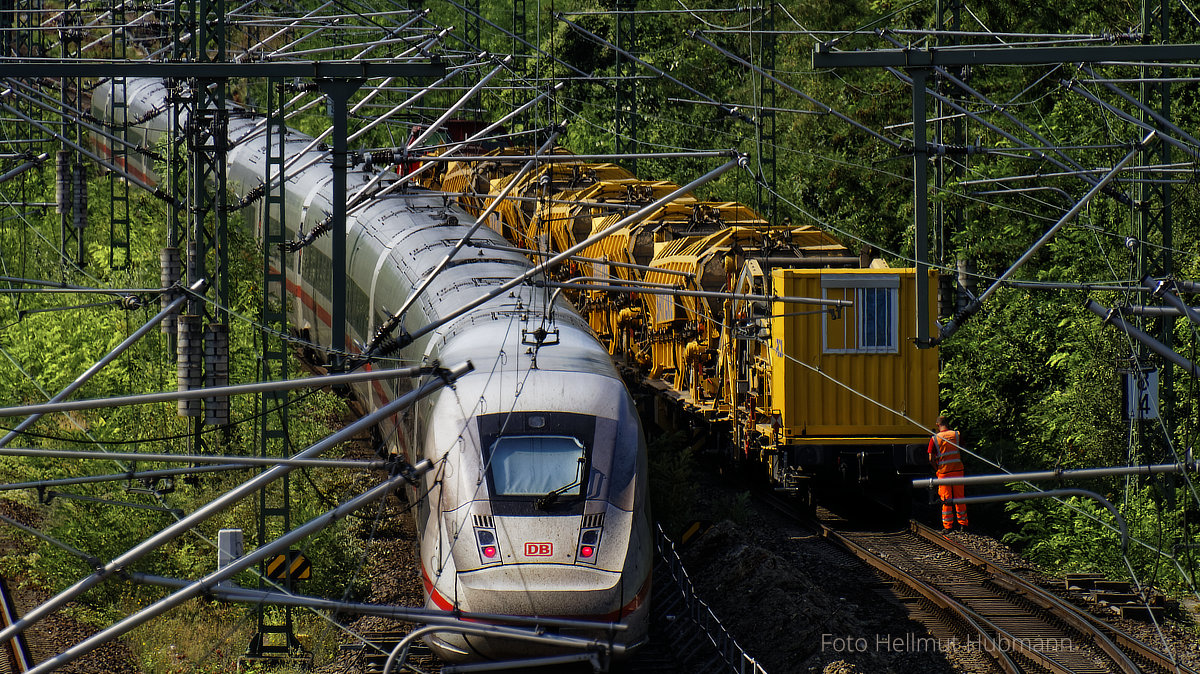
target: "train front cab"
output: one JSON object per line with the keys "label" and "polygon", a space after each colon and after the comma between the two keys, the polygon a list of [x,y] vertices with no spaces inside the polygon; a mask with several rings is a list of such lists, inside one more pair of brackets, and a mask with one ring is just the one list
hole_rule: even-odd
{"label": "train front cab", "polygon": [[[432,511],[422,513],[427,550],[442,550],[434,559],[423,560],[428,608],[478,613],[549,617],[624,624],[628,629],[613,635],[562,627],[559,634],[616,639],[629,647],[645,639],[648,617],[651,541],[646,498],[644,441],[631,401],[618,379],[580,372],[569,376],[536,370],[528,389],[542,392],[541,405],[526,410],[497,394],[492,396],[494,408],[467,421],[456,451],[448,454],[442,484],[431,492]],[[482,658],[507,659],[525,655],[552,655],[570,651],[509,640],[468,637],[446,633],[427,640],[443,658],[454,661]],[[506,381],[488,391],[511,390],[516,381]],[[470,383],[459,383],[459,393],[469,398]],[[434,427],[431,437],[446,437]],[[436,439],[430,446],[447,446]]]}

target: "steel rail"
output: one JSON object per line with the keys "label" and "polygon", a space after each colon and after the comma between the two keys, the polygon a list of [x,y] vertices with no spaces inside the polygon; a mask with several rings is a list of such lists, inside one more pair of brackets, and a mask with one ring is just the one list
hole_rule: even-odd
{"label": "steel rail", "polygon": [[[12,641],[7,647],[8,651],[5,664],[12,666],[14,672],[28,672],[34,665],[34,659],[24,636]],[[7,626],[19,618],[17,607],[13,595],[4,579],[0,577],[0,624]]]}
{"label": "steel rail", "polygon": [[1099,628],[1106,640],[1115,640],[1114,647],[1122,651],[1132,650],[1136,656],[1147,660],[1167,671],[1175,671],[1181,674],[1200,674],[1195,670],[1183,664],[1121,630],[1086,612],[1081,611],[1072,605],[959,544],[940,535],[931,528],[916,521],[910,521],[910,529],[916,534],[986,570],[1001,586],[1021,593],[1037,604],[1055,606],[1064,613],[1063,618],[1074,626],[1087,623],[1078,629],[1094,630]]}
{"label": "steel rail", "polygon": [[[984,649],[1007,674],[1022,674],[1022,671],[980,623],[979,616],[973,611],[961,603],[925,582],[920,580],[825,525],[817,523],[817,527],[823,537],[841,546],[873,567],[908,586],[934,605],[955,615],[960,621],[974,629],[981,639],[985,639],[993,647]],[[988,626],[1000,633],[1003,631],[989,624]]]}
{"label": "steel rail", "polygon": [[[830,538],[846,548],[872,566],[899,580],[944,608],[958,607],[955,613],[971,615],[970,625],[977,628],[981,624],[992,630],[1024,657],[1055,674],[1073,674],[1072,670],[1048,655],[1025,643],[1027,640],[1017,636],[925,581],[919,579],[842,534],[822,524],[818,524],[826,538]],[[1099,647],[1119,666],[1124,674],[1141,674],[1141,670],[1109,641],[1107,649],[1102,643]],[[1086,626],[1081,631],[1084,635],[1095,634],[1099,639],[1106,640],[1105,636]],[[1007,654],[989,634],[988,639],[1007,660]]]}

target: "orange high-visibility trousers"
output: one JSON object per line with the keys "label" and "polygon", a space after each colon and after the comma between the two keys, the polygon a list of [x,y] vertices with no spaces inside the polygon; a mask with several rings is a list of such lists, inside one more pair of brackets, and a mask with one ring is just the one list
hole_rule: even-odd
{"label": "orange high-visibility trousers", "polygon": [[[945,530],[952,529],[956,518],[959,525],[963,527],[968,526],[966,503],[948,503],[947,500],[965,497],[964,485],[938,485],[938,491],[939,497],[942,501],[942,525]],[[961,471],[938,473],[937,478],[961,477],[965,474]]]}

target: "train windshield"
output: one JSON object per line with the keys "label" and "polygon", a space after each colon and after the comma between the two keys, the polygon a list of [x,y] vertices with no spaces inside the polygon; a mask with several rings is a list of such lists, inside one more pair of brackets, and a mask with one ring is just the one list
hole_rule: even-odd
{"label": "train windshield", "polygon": [[500,496],[542,496],[553,493],[563,496],[577,496],[581,494],[581,477],[586,458],[584,446],[576,438],[567,436],[505,436],[497,439],[490,449],[490,469],[494,494]]}

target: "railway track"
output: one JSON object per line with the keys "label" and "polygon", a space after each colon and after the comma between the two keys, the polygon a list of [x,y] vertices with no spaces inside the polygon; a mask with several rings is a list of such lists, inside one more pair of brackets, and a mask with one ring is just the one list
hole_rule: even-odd
{"label": "railway track", "polygon": [[[0,659],[0,673],[18,673],[28,671],[35,663],[24,634],[19,635],[3,645],[3,656]],[[6,628],[19,618],[15,601],[4,579],[0,577],[0,628]]]}
{"label": "railway track", "polygon": [[926,526],[912,522],[907,530],[885,532],[838,529],[818,523],[824,537],[838,543],[891,579],[915,616],[930,626],[930,637],[895,646],[907,648],[964,649],[996,672],[1050,672],[1058,674],[1125,672],[1172,672],[1195,674],[1194,670],[1174,662],[1171,657],[1145,644],[970,551]]}

